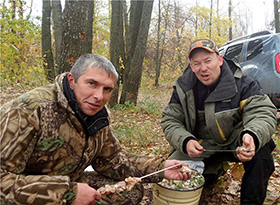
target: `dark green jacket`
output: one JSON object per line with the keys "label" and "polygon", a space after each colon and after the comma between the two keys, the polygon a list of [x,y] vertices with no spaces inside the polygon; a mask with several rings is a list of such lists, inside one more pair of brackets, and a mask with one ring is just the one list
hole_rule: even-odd
{"label": "dark green jacket", "polygon": [[[206,128],[205,133],[209,134],[205,136],[196,136],[198,126],[197,123],[197,104],[196,104],[193,90],[198,80],[190,68],[187,68],[184,73],[177,81],[170,101],[163,113],[163,117],[161,123],[166,138],[173,148],[172,152],[176,152],[177,159],[189,159],[185,148],[187,140],[191,138],[198,140],[205,149],[234,149],[238,146],[242,145],[242,137],[244,133],[249,133],[254,136],[256,144],[258,150],[267,143],[270,139],[275,130],[276,122],[276,116],[277,110],[270,100],[269,97],[263,94],[257,82],[247,76],[242,75],[241,69],[231,61],[226,62],[225,59],[221,69],[220,80],[216,87],[205,100],[204,107]],[[204,152],[201,158],[209,157],[211,153]]]}

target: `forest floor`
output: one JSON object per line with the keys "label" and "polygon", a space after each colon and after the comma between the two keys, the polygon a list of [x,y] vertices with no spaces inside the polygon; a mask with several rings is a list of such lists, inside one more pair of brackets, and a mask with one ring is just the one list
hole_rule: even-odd
{"label": "forest floor", "polygon": [[[112,123],[112,127],[115,128],[116,134],[125,149],[129,151],[133,150],[134,152],[144,154],[151,154],[167,156],[169,150],[167,141],[164,138],[159,123],[161,114],[148,114],[154,112],[149,110],[158,109],[162,110],[168,103],[172,89],[172,85],[162,85],[157,88],[151,88],[149,92],[144,89],[140,89],[138,102],[145,102],[145,109],[129,109],[125,108],[117,110],[111,110],[113,118]],[[240,187],[242,175],[242,165],[234,163],[230,163],[230,168],[219,180],[216,186],[212,190],[204,189],[200,200],[201,205],[207,204],[211,205],[218,204],[240,204]],[[280,123],[278,119],[277,129],[273,138],[278,143],[277,148],[273,151],[275,170],[270,178],[267,192],[267,196],[264,205],[280,205]],[[0,105],[14,98],[27,91],[23,87],[18,85],[19,86],[8,86],[1,89]],[[143,205],[151,205],[153,200],[152,185],[150,184],[144,184],[145,190],[144,197],[140,204]],[[145,129],[144,134],[140,134],[139,142],[135,142],[136,139],[132,140],[127,138],[125,139],[122,137],[140,129]],[[154,133],[160,137],[157,138],[151,135],[144,139],[143,135],[150,135],[150,133]],[[146,144],[139,146],[140,141],[142,144],[146,139]],[[156,101],[159,105],[155,107],[154,102]],[[127,127],[130,126],[135,127],[135,129],[129,128]],[[152,99],[152,103],[146,102]],[[280,118],[280,112],[278,112],[278,118]],[[138,103],[140,106],[144,103]],[[147,140],[151,138],[152,142]],[[142,118],[144,121],[140,121]],[[147,126],[143,128],[146,124]]]}

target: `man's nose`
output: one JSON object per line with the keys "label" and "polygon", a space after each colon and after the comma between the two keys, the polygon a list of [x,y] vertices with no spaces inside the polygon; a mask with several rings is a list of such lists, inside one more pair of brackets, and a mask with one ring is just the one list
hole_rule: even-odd
{"label": "man's nose", "polygon": [[204,63],[202,63],[201,66],[201,71],[206,71],[208,68],[206,64]]}
{"label": "man's nose", "polygon": [[93,97],[98,100],[102,100],[103,98],[103,88],[99,88],[95,89],[95,92],[93,93]]}

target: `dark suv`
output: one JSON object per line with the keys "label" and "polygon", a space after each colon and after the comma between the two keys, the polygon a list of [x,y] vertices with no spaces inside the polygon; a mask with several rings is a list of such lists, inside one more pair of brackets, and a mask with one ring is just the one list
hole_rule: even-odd
{"label": "dark suv", "polygon": [[221,54],[225,57],[234,61],[239,64],[243,71],[243,73],[248,75],[256,79],[260,84],[264,92],[270,97],[272,101],[279,110],[280,108],[280,33],[271,33],[267,31],[263,31],[239,38],[233,40],[228,42],[221,46],[219,50]]}

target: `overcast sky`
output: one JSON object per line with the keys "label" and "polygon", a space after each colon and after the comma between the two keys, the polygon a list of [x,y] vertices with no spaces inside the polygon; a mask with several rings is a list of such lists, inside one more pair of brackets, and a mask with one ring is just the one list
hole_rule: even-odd
{"label": "overcast sky", "polygon": [[[274,18],[273,0],[232,0],[233,13],[238,16],[242,18],[246,15],[251,17],[251,22],[249,22],[248,29],[248,34],[259,31],[266,30],[268,25]],[[187,6],[191,4],[193,4],[193,5],[197,2],[201,5],[210,8],[210,4],[211,0],[180,0],[183,4]],[[219,0],[220,8],[223,12],[223,14],[228,15],[228,4],[229,0]],[[216,5],[216,0],[213,0],[214,4],[215,7]]]}
{"label": "overcast sky", "polygon": [[[241,18],[246,15],[251,17],[251,21],[247,26],[248,30],[248,34],[259,31],[267,29],[267,25],[272,21],[274,17],[273,8],[273,0],[232,0],[233,8],[233,12]],[[202,6],[210,8],[210,4],[211,0],[179,0],[182,5],[189,7],[197,2]],[[42,4],[42,0],[33,0],[33,14],[41,16]],[[227,15],[228,5],[229,0],[219,0],[220,4],[220,8],[226,16]],[[31,0],[26,0],[28,5],[30,5]],[[213,0],[213,1],[216,6],[216,0]],[[1,3],[4,0],[0,0]],[[156,2],[158,1],[154,0]],[[103,0],[106,1],[108,0]]]}

